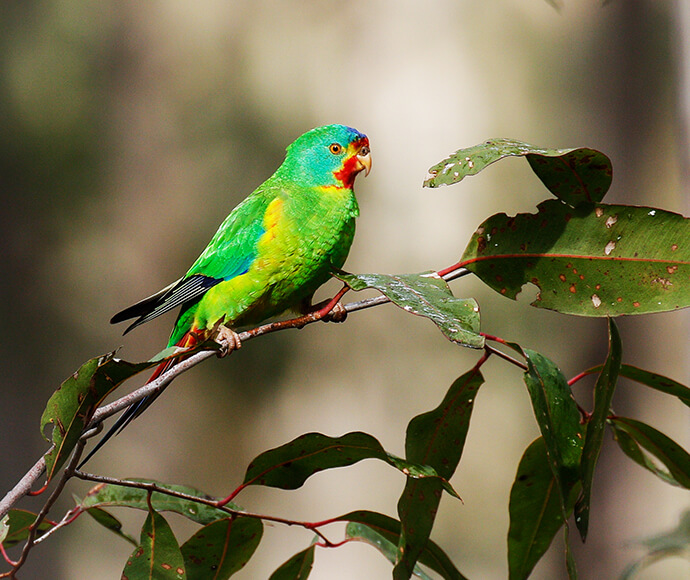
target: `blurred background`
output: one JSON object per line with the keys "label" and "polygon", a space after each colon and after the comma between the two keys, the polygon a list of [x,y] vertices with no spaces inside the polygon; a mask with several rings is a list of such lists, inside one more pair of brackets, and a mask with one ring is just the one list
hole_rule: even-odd
{"label": "blurred background", "polygon": [[[596,147],[611,156],[615,178],[607,202],[658,206],[687,215],[690,6],[685,2],[565,0],[560,13],[543,0],[414,2],[210,0],[156,2],[60,0],[0,2],[0,219],[2,288],[0,320],[0,494],[10,489],[47,447],[37,430],[45,402],[56,387],[86,359],[117,348],[127,360],[145,360],[163,348],[175,317],[159,319],[126,336],[107,322],[112,314],[178,278],[198,255],[227,213],[280,165],[286,144],[313,126],[338,122],[369,134],[375,166],[371,176],[356,183],[362,216],[346,268],[355,272],[403,273],[442,268],[457,260],[476,225],[495,212],[530,212],[549,195],[522,159],[506,160],[452,188],[422,189],[427,169],[453,151],[495,137],[511,137],[546,147]],[[143,417],[110,443],[88,464],[91,471],[117,477],[138,476],[194,485],[213,495],[225,495],[239,484],[253,456],[312,430],[334,436],[358,429],[374,434],[390,452],[402,455],[407,421],[436,406],[453,380],[477,361],[479,354],[451,344],[428,322],[388,306],[352,314],[344,325],[318,324],[253,340],[227,359],[210,361],[179,378]],[[505,579],[509,491],[523,449],[539,434],[519,372],[497,359],[486,365],[463,458],[452,482],[465,503],[443,498],[433,537],[471,579]],[[634,540],[674,527],[689,498],[628,461],[608,435],[595,481],[589,539],[585,547],[573,539],[583,578],[613,578],[642,553]],[[606,350],[606,321],[573,318],[511,302],[469,278],[453,283],[455,295],[476,297],[482,307],[483,331],[521,342],[556,361],[568,377],[603,360]],[[318,475],[294,492],[250,487],[237,500],[250,511],[315,521],[363,508],[393,514],[404,481],[399,473],[373,460]],[[118,578],[131,548],[85,516],[33,551],[22,579]],[[688,311],[620,320],[625,360],[688,383]],[[623,382],[614,401],[617,412],[644,420],[689,447],[688,412],[675,400]],[[313,579],[387,578],[392,567],[374,549],[359,543],[317,552]],[[263,579],[313,538],[304,530],[268,525],[257,554],[237,578]],[[565,578],[560,538],[532,575],[538,579]],[[673,558],[649,568],[641,578],[690,578],[690,563]],[[127,531],[137,537],[145,515],[119,509]],[[52,514],[57,518],[70,506],[69,492],[83,495],[89,486],[74,481]],[[180,518],[169,516],[181,543],[195,529]],[[583,381],[576,388],[577,397],[589,407],[591,383]],[[324,298],[339,287],[331,284],[318,294]],[[337,540],[343,531],[334,525],[329,536]]]}

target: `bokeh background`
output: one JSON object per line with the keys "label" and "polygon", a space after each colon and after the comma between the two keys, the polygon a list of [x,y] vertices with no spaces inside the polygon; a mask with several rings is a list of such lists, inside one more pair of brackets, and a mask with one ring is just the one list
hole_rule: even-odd
{"label": "bokeh background", "polygon": [[[475,227],[492,213],[532,211],[547,193],[522,159],[506,160],[455,187],[430,190],[420,187],[428,168],[454,150],[495,137],[511,137],[548,147],[590,146],[604,151],[613,159],[615,178],[607,201],[656,206],[687,214],[690,8],[686,2],[565,0],[560,13],[544,0],[489,2],[348,1],[182,0],[154,1],[6,0],[0,4],[0,272],[0,493],[10,488],[47,447],[37,430],[45,401],[62,380],[87,359],[121,346],[121,357],[144,361],[163,347],[174,318],[159,319],[125,337],[107,321],[113,313],[174,280],[188,268],[230,209],[278,167],[287,143],[312,126],[337,122],[351,125],[370,135],[375,170],[356,184],[362,212],[347,268],[351,271],[401,273],[441,268],[455,262]],[[479,354],[448,343],[431,323],[386,306],[352,315],[344,325],[321,324],[253,340],[228,359],[210,361],[181,377],[150,410],[90,461],[91,471],[114,476],[141,476],[195,485],[214,495],[226,494],[240,482],[249,461],[259,453],[311,430],[336,435],[359,429],[375,435],[389,451],[402,455],[405,427],[411,417],[436,406],[452,381],[475,362]],[[495,359],[484,367],[487,380],[478,397],[463,459],[452,482],[465,504],[444,497],[433,535],[464,574],[473,579],[505,579],[508,494],[521,453],[538,432],[519,372]],[[671,528],[690,503],[686,492],[671,488],[626,460],[608,437],[595,482],[590,538],[575,550],[584,578],[613,578],[641,553],[634,540]],[[558,361],[567,377],[604,359],[606,321],[577,319],[511,302],[467,278],[452,284],[457,295],[477,297],[482,309],[484,330],[525,344]],[[315,521],[360,508],[392,514],[404,482],[398,472],[371,460],[349,468],[320,474],[296,492],[248,488],[237,500],[252,511]],[[34,551],[22,579],[118,578],[131,548],[86,517]],[[688,382],[688,312],[620,320],[626,360]],[[614,402],[618,412],[645,420],[688,446],[688,410],[666,397],[623,383]],[[351,544],[335,550],[318,550],[313,579],[387,578],[391,566],[369,545]],[[311,534],[299,529],[268,525],[259,551],[238,579],[261,579],[311,541]],[[546,580],[565,577],[559,538],[532,577]],[[673,558],[653,566],[641,578],[690,578],[689,562]],[[119,511],[128,531],[137,537],[144,515]],[[170,516],[180,541],[193,531],[185,521]],[[577,385],[577,397],[587,403],[592,383]],[[88,486],[75,481],[69,490],[82,495]],[[70,507],[67,492],[54,515]]]}

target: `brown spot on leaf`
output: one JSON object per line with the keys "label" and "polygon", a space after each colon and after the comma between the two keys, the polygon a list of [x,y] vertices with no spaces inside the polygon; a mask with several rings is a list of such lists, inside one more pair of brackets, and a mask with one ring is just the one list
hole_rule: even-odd
{"label": "brown spot on leaf", "polygon": [[633,301],[633,306],[636,308],[640,306],[640,303],[636,301],[634,303]]}
{"label": "brown spot on leaf", "polygon": [[576,288],[575,284],[571,284],[569,291],[572,293],[576,293]]}
{"label": "brown spot on leaf", "polygon": [[678,266],[676,265],[672,266],[668,266],[666,269],[669,274],[673,274],[678,270]]}
{"label": "brown spot on leaf", "polygon": [[603,208],[599,207],[596,207],[595,209],[595,213],[596,217],[602,217],[604,213],[604,212]]}
{"label": "brown spot on leaf", "polygon": [[561,274],[558,276],[561,281],[564,282],[566,281],[566,276],[563,274]]}
{"label": "brown spot on leaf", "polygon": [[671,246],[671,250],[674,251],[676,251],[678,249],[678,245],[676,244],[672,244]]}

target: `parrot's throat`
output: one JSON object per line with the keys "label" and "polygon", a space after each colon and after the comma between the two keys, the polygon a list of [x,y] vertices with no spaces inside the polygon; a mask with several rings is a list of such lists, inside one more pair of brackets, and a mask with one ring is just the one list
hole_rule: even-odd
{"label": "parrot's throat", "polygon": [[333,172],[335,178],[342,188],[348,189],[352,189],[356,177],[361,169],[356,169],[357,161],[356,155],[353,155],[344,161],[342,168],[340,170]]}

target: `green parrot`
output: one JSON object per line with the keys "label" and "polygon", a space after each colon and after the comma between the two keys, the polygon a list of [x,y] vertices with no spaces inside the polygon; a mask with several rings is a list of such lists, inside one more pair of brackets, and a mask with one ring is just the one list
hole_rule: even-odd
{"label": "green parrot", "polygon": [[[359,211],[353,188],[356,175],[363,170],[367,175],[372,167],[368,137],[351,127],[335,124],[311,129],[288,146],[285,159],[277,171],[235,208],[224,221],[206,248],[183,277],[159,292],[116,314],[111,320],[112,324],[135,318],[125,333],[177,307],[181,307],[167,346],[189,347],[218,335],[230,340],[230,349],[240,347],[232,328],[256,324],[291,309],[308,313],[315,290],[328,280],[332,269],[342,267],[349,252]],[[121,430],[149,406],[160,392],[130,406],[84,460],[82,465],[113,435]],[[178,359],[158,365],[149,383],[177,363]]]}

